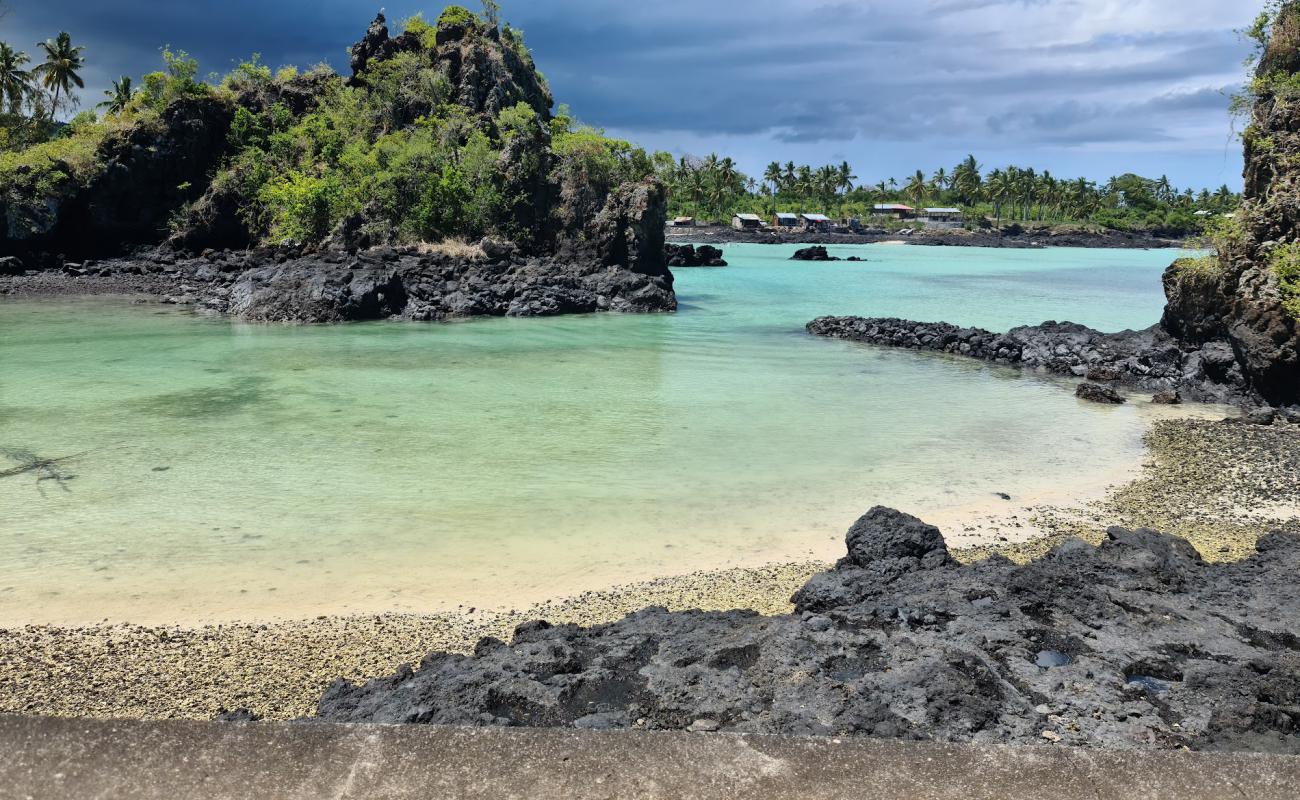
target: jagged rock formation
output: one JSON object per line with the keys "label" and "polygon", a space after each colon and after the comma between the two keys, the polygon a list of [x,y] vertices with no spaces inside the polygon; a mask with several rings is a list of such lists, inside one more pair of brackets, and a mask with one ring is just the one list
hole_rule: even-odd
{"label": "jagged rock formation", "polygon": [[708,245],[683,245],[669,244],[665,246],[668,267],[723,267],[728,266],[721,249]]}
{"label": "jagged rock formation", "polygon": [[791,260],[801,261],[822,262],[838,261],[841,259],[829,255],[826,247],[818,245],[797,250],[791,257]]}
{"label": "jagged rock formation", "polygon": [[1231,350],[1215,342],[1198,349],[1188,349],[1158,325],[1144,331],[1107,334],[1073,323],[1052,322],[1017,328],[1001,335],[979,328],[887,318],[823,317],[809,323],[806,330],[815,335],[877,345],[952,354],[1095,382],[1121,384],[1152,392],[1180,391],[1186,398],[1210,402],[1242,402],[1252,399]]}
{"label": "jagged rock formation", "polygon": [[[8,212],[8,239],[0,238],[0,255],[22,249],[23,262],[4,271],[66,266],[62,255],[76,257],[71,275],[81,275],[80,261],[108,259],[86,275],[142,275],[133,285],[251,319],[313,322],[394,317],[429,320],[472,314],[554,314],[604,310],[669,311],[677,308],[665,255],[666,190],[660,182],[583,161],[605,141],[593,133],[566,151],[553,139],[551,94],[518,35],[492,26],[453,6],[438,21],[391,38],[382,13],[351,51],[352,77],[347,81],[325,68],[273,77],[253,64],[218,89],[205,88],[165,108],[161,126],[141,122],[120,140],[109,140],[103,173],[52,202],[40,202],[30,187],[0,187],[0,214],[6,210],[3,198],[26,191],[24,207],[39,211],[31,220]],[[362,118],[382,117],[375,130],[361,126],[360,145],[373,145],[380,133],[408,143],[426,119],[443,113],[439,151],[453,164],[476,141],[478,194],[470,198],[466,175],[438,173],[437,161],[423,162],[392,179],[393,191],[339,212],[317,229],[317,220],[335,208],[321,196],[303,195],[290,236],[276,235],[264,204],[267,191],[296,191],[293,185],[268,183],[269,136],[320,109],[353,113],[340,96],[366,105]],[[394,250],[419,239],[408,223],[416,210],[439,221],[414,230],[454,241],[464,228],[488,230],[485,256],[445,259]],[[294,167],[307,183],[339,164],[323,161]],[[340,266],[367,252],[384,268],[351,272]],[[221,268],[213,272],[187,255],[244,250],[220,256]],[[135,245],[157,245],[167,238],[159,250],[112,262]],[[284,243],[275,261],[265,261],[267,241]],[[177,274],[186,274],[187,291],[175,285]],[[199,263],[189,274],[175,266]]]}
{"label": "jagged rock formation", "polygon": [[647,609],[612,624],[585,629],[536,622],[519,627],[511,644],[485,638],[472,657],[432,653],[417,667],[358,686],[339,681],[319,701],[319,718],[342,722],[557,726],[865,736],[1025,744],[1051,740],[1086,746],[1276,750],[1299,753],[1300,642],[1294,631],[1300,600],[1289,588],[1300,562],[1300,538],[1275,532],[1261,540],[1257,554],[1240,563],[1207,565],[1187,542],[1152,531],[1112,529],[1100,548],[1073,539],[1026,567],[998,558],[962,567],[951,559],[938,530],[898,511],[874,508],[847,535],[848,554],[832,570],[814,577],[794,596],[795,613],[770,619],[750,612],[706,613]]}
{"label": "jagged rock formation", "polygon": [[1290,248],[1300,241],[1300,133],[1300,110],[1291,87],[1300,71],[1300,6],[1291,1],[1282,6],[1270,29],[1270,39],[1259,64],[1251,90],[1256,97],[1245,134],[1245,202],[1232,226],[1218,238],[1218,255],[1210,263],[1185,261],[1174,264],[1164,276],[1169,303],[1162,325],[1191,345],[1217,344],[1230,349],[1247,385],[1270,403],[1282,405],[1300,402],[1300,326],[1295,309],[1287,310],[1286,296],[1300,287],[1287,287],[1279,267],[1296,258]]}

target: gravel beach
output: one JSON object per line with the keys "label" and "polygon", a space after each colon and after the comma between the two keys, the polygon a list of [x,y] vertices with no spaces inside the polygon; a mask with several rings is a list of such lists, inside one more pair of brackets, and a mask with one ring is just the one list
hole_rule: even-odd
{"label": "gravel beach", "polygon": [[[231,625],[190,629],[119,625],[73,629],[39,626],[0,630],[0,712],[66,716],[209,719],[222,712],[246,707],[266,719],[289,719],[310,715],[324,688],[336,678],[360,679],[388,673],[435,650],[469,653],[483,636],[506,638],[519,623],[536,618],[587,625],[612,621],[640,608],[723,610],[746,607],[764,614],[789,613],[791,595],[827,564],[803,563],[695,574],[610,589],[546,603],[515,614],[487,614],[470,609],[457,614],[316,619],[263,625]],[[1108,525],[1146,526],[1187,537],[1208,560],[1234,560],[1252,552],[1257,538],[1272,530],[1300,531],[1300,426],[1279,423],[1271,426],[1197,420],[1168,420],[1155,423],[1148,436],[1149,458],[1140,477],[1102,500],[1079,508],[1038,508],[1031,521],[1049,535],[1029,542],[965,549],[954,554],[966,562],[998,552],[1020,562],[1036,557],[1069,535],[1100,542]]]}

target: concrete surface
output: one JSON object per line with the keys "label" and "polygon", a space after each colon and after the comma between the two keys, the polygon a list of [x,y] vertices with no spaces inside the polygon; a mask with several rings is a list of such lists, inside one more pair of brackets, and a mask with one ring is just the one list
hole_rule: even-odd
{"label": "concrete surface", "polygon": [[563,798],[672,799],[870,798],[874,800],[1012,800],[1202,798],[1295,799],[1300,793],[1300,758],[1279,756],[1085,751],[1047,745],[1015,749],[851,740],[729,736],[681,733],[605,733],[553,730],[357,727],[314,724],[229,724],[182,722],[122,722],[0,716],[0,799],[75,800],[82,798],[317,800],[325,798],[490,798],[494,800]]}

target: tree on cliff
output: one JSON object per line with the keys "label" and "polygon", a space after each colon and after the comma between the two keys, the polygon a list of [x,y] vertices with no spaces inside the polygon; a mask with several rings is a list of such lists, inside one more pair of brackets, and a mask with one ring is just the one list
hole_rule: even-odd
{"label": "tree on cliff", "polygon": [[109,114],[120,114],[126,110],[134,98],[134,91],[132,85],[132,79],[128,76],[124,76],[113,81],[110,89],[105,91],[106,100],[98,104],[98,108],[104,108]]}
{"label": "tree on cliff", "polygon": [[18,115],[32,90],[32,73],[24,68],[30,60],[26,53],[13,50],[7,43],[0,42],[0,97],[5,103],[9,114]]}
{"label": "tree on cliff", "polygon": [[84,47],[72,45],[70,34],[61,31],[55,39],[46,40],[39,45],[45,54],[45,61],[36,68],[35,73],[45,88],[53,93],[49,113],[51,121],[58,108],[61,94],[64,101],[70,105],[76,104],[71,87],[84,88],[85,84],[79,72],[85,65],[83,54]]}

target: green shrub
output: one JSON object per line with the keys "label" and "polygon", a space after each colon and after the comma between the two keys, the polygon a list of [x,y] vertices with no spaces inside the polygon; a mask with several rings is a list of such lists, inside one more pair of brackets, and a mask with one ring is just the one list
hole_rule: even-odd
{"label": "green shrub", "polygon": [[197,79],[198,71],[198,63],[184,51],[173,51],[164,47],[162,54],[165,65],[164,70],[147,74],[142,78],[142,89],[140,93],[140,102],[147,107],[160,112],[173,101],[187,97],[199,97],[207,95],[210,91],[210,87]]}
{"label": "green shrub", "polygon": [[297,172],[292,172],[272,180],[263,187],[259,199],[265,204],[269,226],[269,238],[275,242],[309,242],[316,241],[328,235],[331,225],[331,206],[338,190],[332,180],[307,175]]}
{"label": "green shrub", "polygon": [[445,8],[441,13],[437,21],[436,27],[440,29],[455,26],[461,26],[473,29],[477,26],[478,17],[467,9],[457,5],[452,5]]}
{"label": "green shrub", "polygon": [[1279,282],[1284,307],[1293,319],[1300,320],[1300,243],[1294,242],[1278,246],[1269,253],[1268,262]]}
{"label": "green shrub", "polygon": [[427,21],[422,13],[418,13],[402,21],[403,31],[417,36],[424,48],[429,49],[436,47],[436,28]]}

